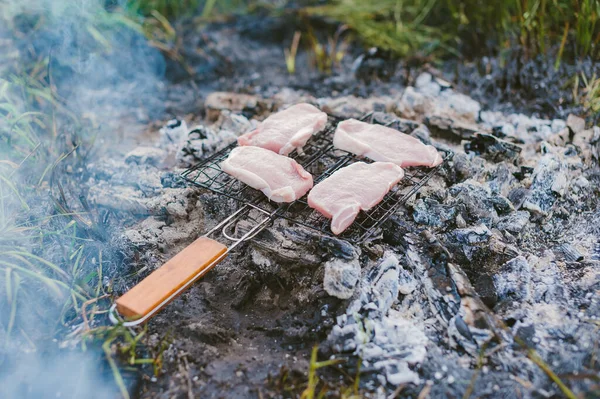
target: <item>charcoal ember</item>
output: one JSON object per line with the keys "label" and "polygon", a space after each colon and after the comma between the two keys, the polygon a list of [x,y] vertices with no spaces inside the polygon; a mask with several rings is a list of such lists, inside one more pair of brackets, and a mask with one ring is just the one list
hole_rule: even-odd
{"label": "charcoal ember", "polygon": [[488,175],[486,178],[486,183],[489,187],[492,193],[501,195],[506,197],[514,187],[520,186],[520,185],[517,179],[514,175],[515,167],[511,164],[505,162],[501,162],[492,166],[493,167],[488,168]]}
{"label": "charcoal ember", "polygon": [[325,290],[329,295],[342,299],[348,299],[353,295],[355,288],[360,276],[360,265],[358,259],[354,259],[349,261],[335,258],[325,263],[325,272],[323,282],[323,286]]}
{"label": "charcoal ember", "polygon": [[163,162],[167,156],[166,151],[162,149],[154,147],[138,147],[126,154],[125,159],[125,163],[134,163],[139,165],[146,164],[155,166],[159,166]]}
{"label": "charcoal ember", "polygon": [[534,171],[534,167],[525,166],[521,166],[519,170],[513,173],[513,176],[517,179],[521,181],[531,176]]}
{"label": "charcoal ember", "polygon": [[392,215],[385,223],[383,227],[383,241],[388,244],[395,246],[405,247],[406,244],[405,239],[406,235],[412,230],[412,226],[408,223],[404,215]]}
{"label": "charcoal ember", "polygon": [[497,138],[492,135],[482,133],[478,133],[468,142],[464,146],[466,152],[473,152],[492,162],[506,161],[511,162],[515,162],[519,157],[522,150],[520,146],[501,139]]}
{"label": "charcoal ember", "polygon": [[508,198],[501,195],[494,195],[490,197],[491,204],[492,203],[495,210],[497,211],[498,215],[506,215],[516,210],[513,205]]}
{"label": "charcoal ember", "polygon": [[530,216],[529,212],[525,211],[516,211],[500,218],[498,222],[495,227],[501,231],[507,231],[512,234],[520,234],[529,222]]}
{"label": "charcoal ember", "polygon": [[[376,111],[372,113],[371,118],[372,122],[383,125],[390,125],[394,124],[399,123],[398,129],[405,133],[408,133],[418,126],[418,122],[406,119],[402,119],[395,115],[390,113]],[[400,120],[408,122],[408,124],[397,122]],[[407,131],[402,129],[410,129]],[[393,126],[396,127],[396,125]]]}
{"label": "charcoal ember", "polygon": [[478,157],[473,157],[468,155],[463,152],[457,152],[452,159],[452,164],[456,177],[453,182],[458,182],[473,178],[480,173],[484,171],[485,166],[484,164],[484,160]]}
{"label": "charcoal ember", "polygon": [[410,133],[411,135],[412,136],[418,139],[422,142],[427,145],[439,144],[432,141],[431,136],[431,134],[427,126],[423,125],[420,125]]}
{"label": "charcoal ember", "polygon": [[473,227],[466,228],[456,229],[452,232],[454,238],[458,243],[471,246],[481,244],[488,242],[492,234],[492,233],[485,224],[481,224]]}
{"label": "charcoal ember", "polygon": [[184,188],[188,186],[188,184],[181,176],[181,174],[175,171],[166,171],[161,174],[160,178],[161,184],[164,188]]}
{"label": "charcoal ember", "polygon": [[399,261],[393,253],[387,252],[382,259],[368,272],[360,286],[358,296],[348,307],[345,313],[339,316],[328,337],[328,342],[334,352],[350,352],[362,358],[363,370],[375,371],[380,382],[395,385],[419,382],[418,374],[410,369],[410,366],[423,361],[425,357],[427,340],[422,327],[390,308],[398,295]]}
{"label": "charcoal ember", "polygon": [[434,136],[447,137],[456,140],[469,139],[479,132],[478,125],[467,123],[448,117],[436,115],[432,115],[425,118],[424,122],[429,128]]}
{"label": "charcoal ember", "polygon": [[[315,266],[321,263],[321,254],[314,251],[314,242],[310,234],[299,228],[288,227],[281,223],[264,230],[252,240],[252,245],[261,252],[265,258],[269,260],[269,266],[273,265],[278,268],[280,261],[287,262],[300,266]],[[238,227],[246,223],[242,221],[238,223]],[[251,223],[248,227],[249,228],[255,224]]]}
{"label": "charcoal ember", "polygon": [[497,337],[497,327],[494,322],[494,318],[479,297],[477,293],[460,267],[449,262],[450,253],[431,233],[425,232],[423,236],[424,241],[414,237],[415,244],[410,245],[406,252],[407,258],[411,267],[420,280],[429,303],[430,308],[438,321],[446,327],[453,346],[460,346],[473,356],[477,356],[480,346],[493,340]]}
{"label": "charcoal ember", "polygon": [[559,160],[552,154],[544,154],[540,159],[534,170],[532,177],[533,182],[529,192],[522,205],[526,209],[536,213],[545,214],[551,209],[559,196],[564,194],[569,184],[566,172],[567,168],[564,163]]}
{"label": "charcoal ember", "polygon": [[[274,222],[272,227],[265,229],[252,240],[252,245],[265,254],[268,258],[286,262],[290,262],[299,267],[306,266],[315,266],[334,257],[347,261],[357,258],[361,253],[359,249],[353,246],[346,241],[324,235],[300,226],[290,226],[286,220],[280,219]],[[242,231],[248,231],[254,224],[248,221],[239,221],[236,227]]]}
{"label": "charcoal ember", "polygon": [[349,260],[357,258],[361,251],[359,250],[346,241],[333,237],[322,235],[318,237],[318,245],[320,249],[324,250],[331,255],[338,257],[342,259]]}
{"label": "charcoal ember", "polygon": [[493,276],[488,273],[481,273],[476,279],[473,285],[475,290],[485,305],[491,309],[493,309],[496,304],[498,300],[498,296],[494,285]]}
{"label": "charcoal ember", "polygon": [[452,197],[448,202],[460,209],[461,215],[468,224],[483,223],[489,226],[493,225],[498,218],[498,214],[495,207],[493,198],[498,197],[492,194],[489,188],[474,180],[468,180],[462,183],[456,184],[450,188],[449,192]]}
{"label": "charcoal ember", "polygon": [[406,258],[409,265],[414,271],[414,275],[418,278],[428,300],[429,307],[434,316],[447,327],[451,320],[458,312],[460,305],[460,296],[453,282],[448,273],[448,261],[451,255],[446,248],[429,232],[423,232],[423,238],[411,235],[410,240],[411,241],[406,250]]}
{"label": "charcoal ember", "polygon": [[493,277],[494,286],[499,299],[502,301],[517,301],[521,302],[530,299],[531,268],[526,258],[522,256],[518,256],[502,265],[499,271]]}
{"label": "charcoal ember", "polygon": [[358,56],[352,64],[352,70],[356,78],[368,82],[375,80],[389,81],[394,74],[397,64],[397,60],[395,60],[389,52],[373,47],[366,52]]}
{"label": "charcoal ember", "polygon": [[214,130],[213,128],[200,125],[193,128],[187,132],[187,139],[184,140],[177,154],[177,158],[184,166],[190,166],[205,158],[210,154],[223,148],[236,141],[238,134],[228,130]]}
{"label": "charcoal ember", "polygon": [[568,262],[579,262],[584,260],[584,255],[573,245],[569,243],[563,243],[554,248],[554,253],[558,255],[561,258]]}
{"label": "charcoal ember", "polygon": [[515,209],[520,209],[528,196],[529,196],[530,190],[526,188],[522,187],[518,187],[513,189],[509,192],[509,193],[507,198],[510,200],[513,205]]}
{"label": "charcoal ember", "polygon": [[467,276],[461,268],[457,265],[452,263],[448,263],[449,273],[452,280],[456,285],[460,298],[460,307],[458,312],[450,322],[448,331],[450,336],[462,347],[473,356],[477,355],[482,347],[492,347],[496,344],[504,342],[510,342],[511,340],[508,334],[504,333],[496,317],[483,302],[470,282]]}
{"label": "charcoal ember", "polygon": [[447,206],[432,198],[418,199],[413,206],[412,216],[416,223],[433,227],[441,227],[454,220],[458,212],[457,208],[454,206]]}

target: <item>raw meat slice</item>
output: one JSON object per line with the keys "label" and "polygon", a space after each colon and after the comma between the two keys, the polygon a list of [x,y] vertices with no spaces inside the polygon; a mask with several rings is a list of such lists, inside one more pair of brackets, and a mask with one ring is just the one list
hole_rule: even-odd
{"label": "raw meat slice", "polygon": [[238,144],[241,146],[256,146],[268,149],[282,155],[287,155],[295,149],[303,147],[311,136],[324,128],[327,122],[327,114],[321,111],[317,108],[307,103],[300,103],[292,106],[284,110],[269,116],[255,130],[238,137]]}
{"label": "raw meat slice", "polygon": [[384,162],[377,162],[369,164],[362,162],[357,162],[349,166],[340,169],[314,187],[307,197],[309,206],[317,210],[325,216],[332,219],[331,228],[332,232],[337,235],[341,233],[353,223],[360,210],[368,210],[378,204],[394,185],[400,181],[404,175],[403,169],[394,163]]}
{"label": "raw meat slice", "polygon": [[259,147],[247,146],[243,147],[237,147],[233,149],[227,159],[220,164],[222,170],[251,187],[261,191],[273,202],[291,202],[303,196],[313,187],[313,180],[312,175],[304,170],[295,160]]}
{"label": "raw meat slice", "polygon": [[333,141],[335,147],[376,161],[391,162],[401,167],[416,166],[422,166],[433,167],[439,165],[443,160],[441,156],[433,146],[423,144],[420,140],[391,128],[380,125],[371,124],[353,119],[349,119],[338,124]]}

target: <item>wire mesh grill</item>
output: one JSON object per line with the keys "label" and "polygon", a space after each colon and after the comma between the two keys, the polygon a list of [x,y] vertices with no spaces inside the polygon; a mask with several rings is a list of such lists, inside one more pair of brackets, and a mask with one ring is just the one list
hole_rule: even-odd
{"label": "wire mesh grill", "polygon": [[[275,212],[276,216],[290,220],[296,224],[316,230],[324,234],[331,235],[330,220],[308,206],[305,196],[289,204],[276,204],[268,201],[261,192],[252,188],[223,172],[219,164],[228,157],[230,152],[237,145],[234,143],[182,173],[183,178],[195,185],[246,204],[250,204],[267,212]],[[360,212],[354,223],[338,237],[354,243],[362,242],[375,235],[390,216],[433,177],[439,170],[454,154],[449,151],[441,151],[444,159],[443,163],[433,168],[414,167],[405,169],[405,177],[376,206],[368,211]],[[367,159],[363,159],[345,151],[335,149],[332,142],[335,129],[341,118],[329,117],[328,123],[325,129],[311,138],[301,151],[295,151],[288,155],[297,161],[306,170],[313,175],[315,184],[323,180],[341,168],[357,161],[373,162]],[[374,123],[373,113],[364,116],[361,120]],[[400,128],[400,121],[396,120],[386,124],[386,126]]]}

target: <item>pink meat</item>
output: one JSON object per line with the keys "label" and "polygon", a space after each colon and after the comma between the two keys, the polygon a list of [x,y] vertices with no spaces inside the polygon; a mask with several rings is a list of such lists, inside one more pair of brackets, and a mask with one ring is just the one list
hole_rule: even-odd
{"label": "pink meat", "polygon": [[268,149],[282,155],[287,155],[295,149],[303,147],[311,136],[324,128],[327,122],[327,114],[321,111],[317,108],[307,103],[300,103],[292,106],[284,110],[269,116],[255,130],[238,137],[238,144],[241,146],[256,146]]}
{"label": "pink meat", "polygon": [[332,232],[337,235],[341,233],[353,223],[360,210],[368,210],[378,204],[389,191],[394,186],[403,178],[404,173],[401,167],[389,162],[377,162],[369,164],[362,162],[358,162],[337,171],[314,187],[308,195],[308,205],[317,210],[325,216],[332,219],[331,226]]}
{"label": "pink meat", "polygon": [[433,167],[439,165],[444,160],[433,146],[423,144],[420,140],[391,128],[379,125],[367,123],[353,119],[349,119],[338,124],[333,141],[335,147],[376,161],[391,162],[401,167],[416,166],[422,166]]}
{"label": "pink meat", "polygon": [[291,202],[303,196],[313,187],[313,179],[311,174],[307,172],[294,160],[259,147],[235,147],[227,159],[220,164],[222,170],[251,187],[261,191],[273,202]]}

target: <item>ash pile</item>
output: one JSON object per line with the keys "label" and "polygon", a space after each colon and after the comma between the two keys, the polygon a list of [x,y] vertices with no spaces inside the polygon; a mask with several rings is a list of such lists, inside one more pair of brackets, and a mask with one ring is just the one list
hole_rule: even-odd
{"label": "ash pile", "polygon": [[304,376],[312,344],[319,343],[321,355],[346,359],[346,367],[360,363],[360,385],[366,396],[382,398],[392,395],[434,397],[558,397],[565,394],[557,381],[579,396],[599,391],[600,233],[599,183],[600,127],[587,128],[584,120],[573,115],[566,120],[548,120],[522,115],[485,111],[477,102],[428,73],[422,73],[413,86],[378,97],[315,98],[303,92],[286,89],[269,98],[221,92],[207,95],[202,112],[166,123],[155,136],[153,144],[133,150],[121,161],[101,161],[90,167],[88,201],[117,213],[140,215],[142,221],[128,228],[121,237],[135,273],[119,282],[117,290],[125,291],[236,209],[236,202],[185,184],[179,173],[229,144],[275,110],[305,100],[332,114],[349,119],[373,111],[378,121],[400,120],[401,130],[439,148],[452,150],[455,156],[366,243],[357,246],[278,219],[158,315],[149,325],[150,336],[157,340],[168,332],[173,339],[165,355],[165,368],[170,371],[146,388],[167,396],[190,391],[207,396],[224,391],[240,396],[271,393],[272,381],[283,372]]}

